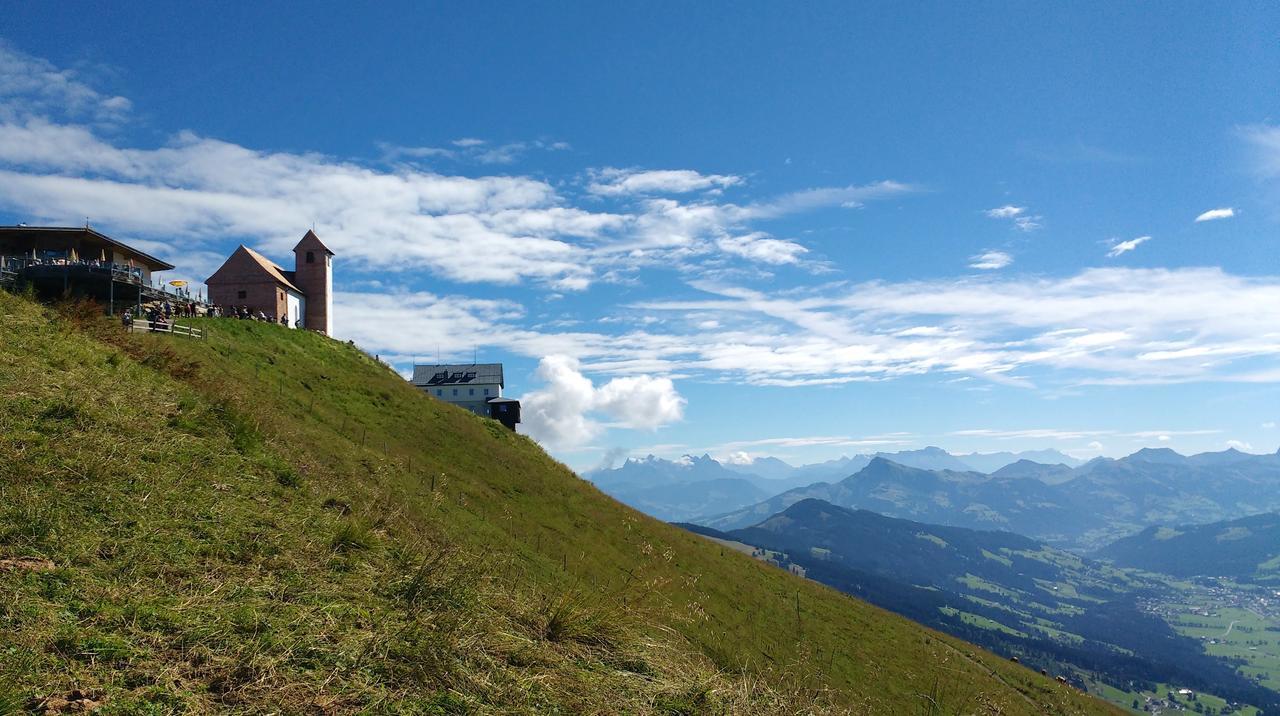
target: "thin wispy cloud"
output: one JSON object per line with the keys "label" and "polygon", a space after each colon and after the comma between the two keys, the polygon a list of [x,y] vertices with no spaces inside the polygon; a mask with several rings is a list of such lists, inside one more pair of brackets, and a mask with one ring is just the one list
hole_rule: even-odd
{"label": "thin wispy cloud", "polygon": [[1132,239],[1123,241],[1113,240],[1110,248],[1107,253],[1107,256],[1113,258],[1134,250],[1139,246],[1147,241],[1151,240],[1152,236],[1142,236]]}
{"label": "thin wispy cloud", "polygon": [[1001,251],[988,251],[971,257],[969,266],[974,269],[987,270],[996,270],[1004,268],[1013,263],[1013,257],[1008,253]]}
{"label": "thin wispy cloud", "polygon": [[1206,211],[1198,215],[1194,221],[1198,223],[1201,222],[1224,219],[1235,217],[1235,212],[1234,208],[1226,207],[1228,208],[1219,208]]}
{"label": "thin wispy cloud", "polygon": [[587,189],[590,193],[605,196],[619,196],[661,194],[680,194],[703,191],[716,191],[744,183],[743,177],[728,175],[704,174],[691,170],[648,170],[604,168],[588,172],[591,179]]}
{"label": "thin wispy cloud", "polygon": [[132,110],[132,102],[124,97],[101,92],[84,81],[76,71],[57,67],[46,60],[28,55],[17,50],[0,38],[0,121],[12,122],[48,115],[92,122],[101,125],[113,125],[124,120]]}
{"label": "thin wispy cloud", "polygon": [[567,142],[542,140],[496,143],[477,138],[460,138],[451,141],[447,147],[425,146],[404,146],[386,143],[379,144],[384,160],[389,162],[440,159],[489,165],[500,165],[513,164],[532,151],[563,151],[571,148]]}
{"label": "thin wispy cloud", "polygon": [[1013,218],[1024,214],[1027,208],[1011,205],[1002,206],[984,211],[986,215],[991,218],[1004,219]]}
{"label": "thin wispy cloud", "polygon": [[1042,216],[1030,214],[1025,206],[1006,205],[990,209],[984,212],[987,217],[1000,220],[1009,220],[1018,231],[1029,232],[1041,228],[1042,224]]}

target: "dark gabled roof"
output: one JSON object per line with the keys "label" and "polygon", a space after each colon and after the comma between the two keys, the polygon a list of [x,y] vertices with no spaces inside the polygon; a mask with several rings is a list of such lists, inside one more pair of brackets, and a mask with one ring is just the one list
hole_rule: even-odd
{"label": "dark gabled roof", "polygon": [[461,364],[415,365],[412,383],[418,386],[456,385],[463,384],[496,384],[505,388],[502,363],[491,363],[489,364]]}
{"label": "dark gabled roof", "polygon": [[86,234],[102,241],[107,244],[133,254],[149,264],[149,268],[154,271],[173,270],[175,266],[103,234],[89,227],[41,227],[19,226],[0,227],[0,235],[8,234],[17,235],[28,234],[32,235],[73,234]]}

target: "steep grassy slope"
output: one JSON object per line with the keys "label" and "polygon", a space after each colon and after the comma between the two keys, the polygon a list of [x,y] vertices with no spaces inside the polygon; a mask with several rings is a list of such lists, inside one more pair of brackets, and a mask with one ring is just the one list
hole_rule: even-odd
{"label": "steep grassy slope", "polygon": [[523,437],[455,408],[429,399],[353,347],[311,334],[250,322],[210,321],[207,342],[121,334],[106,320],[68,314],[58,318],[28,301],[0,292],[0,561],[0,618],[0,709],[76,689],[105,702],[104,713],[195,711],[654,713],[1111,713],[1108,707],[1014,664],[636,513],[595,490]]}

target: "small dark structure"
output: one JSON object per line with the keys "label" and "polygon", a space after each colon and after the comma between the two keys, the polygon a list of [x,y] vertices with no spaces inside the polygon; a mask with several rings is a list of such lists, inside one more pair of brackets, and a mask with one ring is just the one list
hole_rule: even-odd
{"label": "small dark structure", "polygon": [[511,398],[499,397],[488,400],[489,417],[498,421],[511,430],[515,431],[515,425],[521,422],[520,413],[520,401]]}
{"label": "small dark structure", "polygon": [[152,285],[152,273],[174,269],[173,265],[149,255],[88,227],[30,227],[20,226],[0,227],[0,282],[30,284],[39,295],[49,298],[79,296],[91,298],[105,303],[112,314],[120,306],[133,306],[156,300],[191,300],[187,296]]}

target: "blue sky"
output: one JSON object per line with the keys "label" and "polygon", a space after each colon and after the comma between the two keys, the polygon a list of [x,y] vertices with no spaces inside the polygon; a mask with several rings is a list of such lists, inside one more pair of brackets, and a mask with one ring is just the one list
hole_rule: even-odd
{"label": "blue sky", "polygon": [[1074,3],[1054,8],[1024,3],[886,5],[739,3],[458,7],[444,4],[314,5],[136,5],[127,10],[5,2],[0,25],[0,223],[83,223],[170,257],[181,276],[201,280],[241,241],[280,259],[311,224],[337,254],[335,330],[407,370],[415,356],[504,360],[511,394],[525,398],[528,431],[575,468],[621,453],[777,455],[796,462],[934,444],[958,451],[1054,447],[1082,457],[1125,454],[1152,444],[1190,452],[1235,446],[1273,452],[1280,440],[1280,263],[1275,235],[1280,225],[1280,46],[1274,40],[1280,11],[1264,3],[1128,5]]}

